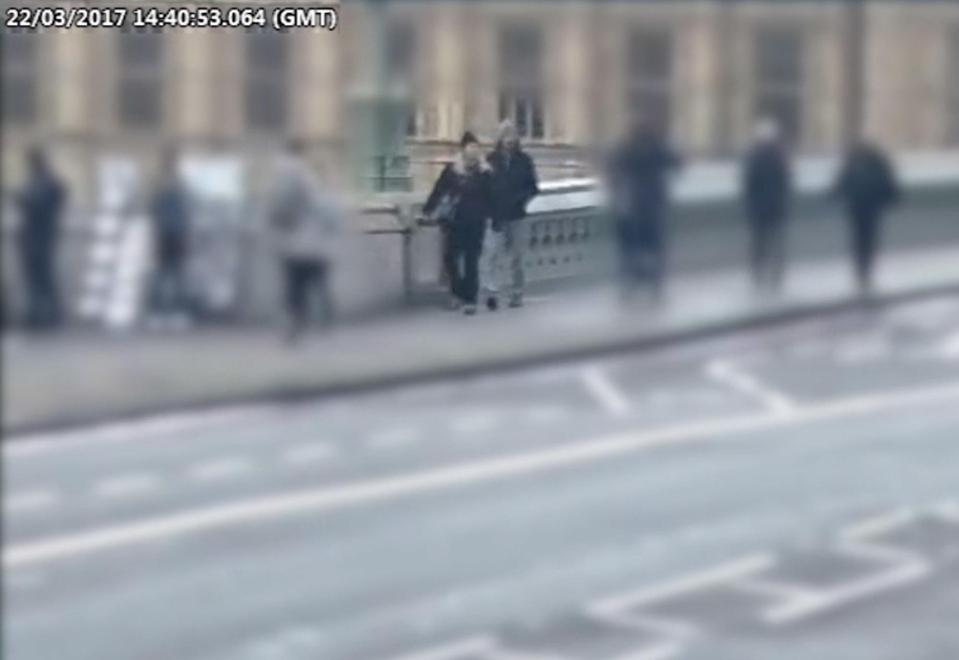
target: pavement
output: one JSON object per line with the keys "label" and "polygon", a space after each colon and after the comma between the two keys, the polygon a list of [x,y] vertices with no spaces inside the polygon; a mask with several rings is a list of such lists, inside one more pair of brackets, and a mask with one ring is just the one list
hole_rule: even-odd
{"label": "pavement", "polygon": [[653,660],[954,660],[959,654],[959,443],[959,299],[944,296],[879,308],[863,308],[663,347],[545,364],[513,371],[406,384],[316,400],[177,414],[22,437],[3,445],[4,658],[11,660]]}
{"label": "pavement", "polygon": [[[825,258],[794,264],[784,296],[773,300],[756,297],[742,269],[680,274],[672,281],[663,307],[640,306],[624,308],[611,285],[530,295],[525,309],[482,313],[474,319],[433,309],[359,325],[343,326],[325,334],[312,336],[294,350],[282,344],[276,331],[260,328],[204,330],[177,335],[135,334],[122,336],[71,334],[37,338],[15,334],[4,337],[3,425],[6,435],[169,411],[339,393],[453,375],[463,375],[642,346],[647,347],[839,310],[859,303],[845,259]],[[945,244],[940,247],[894,251],[882,261],[876,302],[920,297],[959,287],[959,245]]]}

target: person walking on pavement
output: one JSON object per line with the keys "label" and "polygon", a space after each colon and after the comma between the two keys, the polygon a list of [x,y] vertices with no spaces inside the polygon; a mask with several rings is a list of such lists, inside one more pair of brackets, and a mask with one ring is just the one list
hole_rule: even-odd
{"label": "person walking on pavement", "polygon": [[757,126],[755,142],[747,154],[743,167],[742,190],[751,240],[751,269],[754,282],[759,292],[776,294],[781,291],[784,277],[786,250],[786,226],[792,186],[791,169],[787,152],[780,135],[779,127],[773,120],[765,119]]}
{"label": "person walking on pavement", "polygon": [[333,299],[330,285],[332,265],[332,247],[341,227],[342,212],[329,194],[323,191],[305,156],[305,144],[293,139],[287,146],[276,162],[274,176],[268,202],[267,217],[275,233],[284,284],[286,310],[288,323],[286,336],[288,343],[294,343],[300,338],[308,323],[311,309],[311,297],[316,296],[322,300],[322,321],[327,327],[334,319]]}
{"label": "person walking on pavement", "polygon": [[867,295],[872,292],[874,271],[881,236],[882,216],[887,209],[900,202],[901,192],[893,166],[881,148],[865,140],[859,140],[848,152],[840,168],[833,190],[834,194],[845,202],[850,228],[852,254],[856,278],[861,294]]}
{"label": "person walking on pavement", "polygon": [[189,322],[189,300],[185,270],[188,255],[191,224],[190,219],[190,203],[187,191],[177,172],[177,160],[175,152],[168,152],[163,157],[158,183],[150,201],[149,211],[152,223],[155,258],[155,267],[150,294],[150,305],[153,318],[158,324],[168,324],[172,327],[185,327]]}
{"label": "person walking on pavement", "polygon": [[610,161],[609,178],[612,207],[620,253],[625,297],[631,298],[639,285],[648,284],[655,299],[660,300],[662,296],[666,266],[666,219],[669,197],[668,187],[670,174],[680,166],[680,159],[657,130],[640,117],[635,121],[629,136],[614,152]]}
{"label": "person walking on pavement", "polygon": [[504,261],[508,263],[510,270],[510,288],[509,307],[522,306],[524,283],[522,226],[521,220],[525,217],[527,204],[539,191],[534,163],[529,155],[522,150],[516,129],[508,119],[499,126],[495,148],[486,158],[491,170],[491,180],[493,199],[493,218],[485,238],[481,266],[482,283],[486,294],[487,307],[492,311],[497,310],[500,287],[499,277]]}
{"label": "person walking on pavement", "polygon": [[451,293],[466,315],[475,315],[479,288],[479,262],[486,230],[493,213],[492,189],[490,168],[484,159],[477,138],[468,130],[462,137],[460,143],[461,150],[454,162],[445,166],[434,186],[422,210],[427,217],[434,217],[440,224],[448,226],[449,248],[445,255],[445,268],[450,280]]}
{"label": "person walking on pavement", "polygon": [[45,154],[40,148],[34,148],[27,153],[28,171],[28,180],[16,197],[16,204],[20,213],[20,226],[18,238],[20,258],[26,290],[26,324],[29,329],[52,329],[60,323],[62,313],[56,271],[56,254],[61,217],[68,195],[67,189],[53,171]]}

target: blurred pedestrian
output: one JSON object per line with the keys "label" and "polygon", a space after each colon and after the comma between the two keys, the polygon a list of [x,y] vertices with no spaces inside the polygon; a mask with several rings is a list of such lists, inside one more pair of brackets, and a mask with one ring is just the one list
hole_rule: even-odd
{"label": "blurred pedestrian", "polygon": [[742,189],[751,241],[751,267],[753,279],[758,291],[765,293],[779,293],[783,285],[786,253],[786,226],[792,186],[791,169],[787,152],[777,123],[769,118],[758,123],[754,142],[746,157],[743,167]]}
{"label": "blurred pedestrian", "polygon": [[537,178],[534,164],[529,155],[522,150],[517,130],[509,120],[505,120],[499,128],[494,149],[486,158],[491,170],[491,182],[493,198],[493,218],[484,240],[481,271],[487,306],[492,312],[498,308],[498,296],[501,288],[499,280],[504,260],[508,264],[510,270],[509,307],[518,307],[522,306],[524,285],[522,224],[521,220],[525,217],[527,204],[538,192]]}
{"label": "blurred pedestrian", "polygon": [[661,299],[665,280],[667,239],[666,219],[669,200],[669,175],[680,166],[680,159],[655,127],[642,118],[636,118],[628,136],[614,152],[609,165],[609,181],[613,215],[620,253],[625,297],[631,298],[639,286],[647,285],[656,301]]}
{"label": "blurred pedestrian", "polygon": [[56,255],[61,218],[68,194],[67,189],[54,172],[45,153],[40,148],[33,148],[27,153],[28,178],[23,188],[17,193],[16,200],[20,215],[19,242],[18,246],[26,291],[26,325],[33,329],[51,329],[60,323],[62,314],[56,270]]}
{"label": "blurred pedestrian", "polygon": [[461,306],[466,315],[475,315],[479,286],[479,261],[483,244],[484,235],[493,213],[492,187],[490,167],[483,158],[479,142],[473,133],[468,131],[461,137],[460,152],[455,160],[444,168],[423,208],[424,214],[448,228],[449,248],[445,255],[445,268],[450,280],[451,293],[456,305]]}
{"label": "blurred pedestrian", "polygon": [[880,147],[865,140],[859,140],[847,153],[839,171],[833,193],[845,202],[849,222],[853,264],[858,285],[861,293],[867,295],[872,292],[874,270],[880,243],[883,214],[900,200],[901,192],[893,166],[889,159]]}
{"label": "blurred pedestrian", "polygon": [[177,157],[173,151],[163,154],[158,180],[150,200],[149,211],[152,227],[154,254],[154,271],[149,294],[150,321],[156,325],[182,329],[189,325],[189,295],[186,276],[186,265],[188,257],[191,225],[191,210],[188,192],[177,171]]}
{"label": "blurred pedestrian", "polygon": [[304,143],[292,139],[277,160],[268,205],[268,219],[276,235],[285,291],[285,304],[288,321],[286,337],[291,344],[299,339],[307,326],[310,317],[312,300],[320,300],[322,308],[320,317],[324,326],[329,326],[334,318],[333,298],[330,284],[334,241],[341,230],[342,212],[329,193],[322,188],[316,175],[306,160]]}

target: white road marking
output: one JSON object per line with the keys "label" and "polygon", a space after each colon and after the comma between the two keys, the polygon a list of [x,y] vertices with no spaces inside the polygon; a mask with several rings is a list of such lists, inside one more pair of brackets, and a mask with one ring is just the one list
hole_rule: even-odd
{"label": "white road marking", "polygon": [[940,357],[947,360],[959,360],[959,332],[947,336],[939,345],[937,352]]}
{"label": "white road marking", "polygon": [[607,412],[615,416],[622,416],[628,413],[631,407],[629,401],[623,392],[613,381],[605,370],[598,366],[592,366],[583,369],[580,374],[581,380],[586,388],[602,407]]}
{"label": "white road marking", "polygon": [[722,383],[737,391],[762,403],[770,412],[780,415],[789,415],[795,412],[796,408],[795,402],[785,394],[767,385],[754,376],[737,367],[729,361],[717,359],[708,363],[706,367],[706,373],[708,377],[717,382]]}
{"label": "white road marking", "polygon": [[374,433],[370,436],[367,442],[370,449],[377,450],[390,450],[400,448],[411,444],[417,440],[419,433],[416,429],[407,427],[395,427],[381,430]]}
{"label": "white road marking", "polygon": [[495,648],[496,644],[492,637],[484,635],[467,638],[462,640],[393,658],[393,660],[455,660],[478,656]]}
{"label": "white road marking", "polygon": [[641,609],[657,602],[726,584],[766,570],[775,565],[775,558],[770,555],[760,553],[716,567],[684,576],[669,582],[644,588],[640,590],[606,598],[587,607],[591,613],[599,613],[605,618],[626,615],[622,610]]}
{"label": "white road marking", "polygon": [[819,593],[813,593],[794,599],[782,606],[772,608],[762,615],[763,620],[770,625],[788,625],[849,604],[853,602],[869,598],[894,589],[903,587],[925,578],[932,570],[927,564],[910,563],[851,583]]}
{"label": "white road marking", "polygon": [[218,459],[196,464],[188,470],[189,477],[194,480],[203,482],[210,481],[215,481],[238,477],[253,471],[253,465],[249,459],[238,457],[229,457],[222,459]]}
{"label": "white road marking", "polygon": [[258,405],[193,413],[175,413],[155,416],[145,419],[126,422],[113,422],[80,429],[18,435],[5,438],[2,449],[4,457],[13,459],[45,454],[52,452],[97,447],[107,444],[141,440],[144,435],[168,435],[182,438],[186,432],[194,432],[222,424],[263,416],[279,408],[275,406]]}
{"label": "white road marking", "polygon": [[101,480],[94,486],[94,494],[99,497],[107,498],[130,497],[144,494],[156,488],[159,482],[156,477],[148,473],[140,473],[126,474]]}
{"label": "white road marking", "polygon": [[676,657],[685,650],[685,646],[678,642],[666,642],[654,646],[646,650],[634,654],[630,654],[621,660],[669,660]]}
{"label": "white road marking", "polygon": [[809,597],[814,591],[810,588],[803,585],[753,577],[735,581],[727,586],[736,591],[784,600],[800,599]]}
{"label": "white road marking", "polygon": [[909,509],[900,508],[848,526],[841,531],[842,538],[846,540],[860,540],[891,532],[915,521],[917,517],[917,513]]}
{"label": "white road marking", "polygon": [[43,490],[37,490],[20,493],[15,493],[8,495],[4,495],[3,500],[4,509],[8,514],[19,513],[35,512],[51,508],[60,502],[60,497],[56,492]]}
{"label": "white road marking", "polygon": [[286,449],[281,456],[281,460],[285,463],[292,465],[310,465],[321,462],[325,462],[333,458],[337,452],[332,446],[321,443],[306,443]]}
{"label": "white road marking", "polygon": [[918,517],[910,510],[903,509],[884,514],[845,528],[840,535],[841,543],[835,550],[837,554],[859,560],[884,564],[886,568],[870,576],[849,581],[836,586],[823,589],[810,589],[810,593],[794,595],[781,604],[767,609],[761,617],[769,625],[780,626],[792,624],[843,606],[912,584],[925,578],[932,573],[932,566],[921,556],[911,551],[867,540],[896,530],[915,521]]}
{"label": "white road marking", "polygon": [[724,417],[647,431],[621,433],[589,441],[413,473],[255,498],[124,524],[9,546],[4,549],[4,565],[10,567],[27,565],[269,519],[381,502],[410,495],[535,474],[625,455],[668,445],[702,442],[739,442],[750,439],[755,432],[863,415],[871,415],[959,399],[959,383],[952,382],[936,386],[856,396],[799,408],[790,416],[768,413]]}

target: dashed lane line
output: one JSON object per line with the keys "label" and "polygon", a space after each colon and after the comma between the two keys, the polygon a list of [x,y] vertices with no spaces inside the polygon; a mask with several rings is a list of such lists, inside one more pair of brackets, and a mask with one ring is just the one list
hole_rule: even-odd
{"label": "dashed lane line", "polygon": [[568,412],[565,408],[555,405],[538,405],[536,406],[530,406],[521,413],[521,417],[528,423],[536,425],[545,425],[553,423],[557,423],[567,417]]}
{"label": "dashed lane line", "polygon": [[450,428],[455,433],[463,435],[473,435],[491,430],[496,426],[498,421],[495,414],[488,411],[458,415],[450,423]]}
{"label": "dashed lane line", "polygon": [[372,450],[395,450],[412,444],[418,439],[419,433],[416,429],[409,427],[391,427],[375,432],[368,437],[367,446]]}
{"label": "dashed lane line", "polygon": [[209,430],[217,427],[252,419],[266,419],[279,408],[269,405],[252,405],[236,408],[228,408],[216,411],[197,413],[171,413],[128,422],[111,422],[80,429],[18,435],[6,438],[2,448],[4,458],[13,459],[24,458],[78,449],[101,447],[105,444],[111,444],[142,440],[144,436],[163,436],[171,438],[182,438],[185,434]]}
{"label": "dashed lane line", "polygon": [[202,482],[220,481],[238,477],[250,473],[253,469],[253,464],[249,459],[238,457],[230,457],[217,459],[196,464],[187,470],[190,479]]}
{"label": "dashed lane line", "polygon": [[46,490],[35,490],[19,493],[13,493],[9,495],[4,495],[3,500],[4,511],[8,514],[16,514],[36,512],[52,508],[60,502],[60,495],[54,491]]}
{"label": "dashed lane line", "polygon": [[269,495],[184,511],[173,514],[4,547],[3,565],[11,567],[27,565],[272,519],[384,502],[401,497],[532,475],[622,456],[664,446],[703,442],[718,443],[739,442],[755,438],[754,433],[793,426],[896,411],[959,399],[959,381],[932,386],[856,396],[805,406],[786,416],[771,412],[717,418],[640,432],[632,431],[566,445],[393,476],[300,490],[278,495]]}
{"label": "dashed lane line", "polygon": [[96,483],[93,491],[95,496],[105,498],[133,497],[145,494],[155,489],[159,484],[159,480],[153,475],[143,472],[130,473],[104,479]]}
{"label": "dashed lane line", "polygon": [[286,449],[281,455],[281,460],[286,464],[294,466],[299,466],[312,465],[323,462],[327,462],[335,457],[338,452],[331,446],[324,443],[306,443]]}

